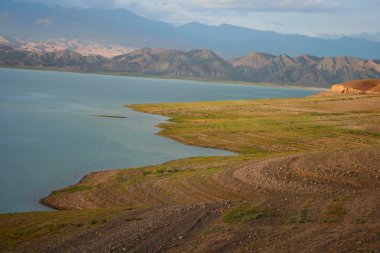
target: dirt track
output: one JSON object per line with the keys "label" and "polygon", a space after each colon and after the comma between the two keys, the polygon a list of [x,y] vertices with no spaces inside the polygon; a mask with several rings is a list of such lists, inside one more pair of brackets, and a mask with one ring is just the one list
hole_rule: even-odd
{"label": "dirt track", "polygon": [[226,202],[221,202],[217,203],[183,206],[178,206],[130,211],[124,215],[110,222],[105,225],[88,231],[77,237],[68,239],[64,241],[57,243],[52,247],[46,249],[46,252],[160,252],[174,249],[180,244],[187,243],[194,234],[208,227],[214,220],[220,216],[220,209],[230,205]]}
{"label": "dirt track", "polygon": [[233,176],[244,183],[268,190],[298,193],[336,193],[353,192],[366,189],[375,189],[380,187],[380,181],[376,180],[380,173],[380,154],[378,150],[373,150],[367,149],[357,152],[345,152],[323,153],[294,156],[266,160],[258,163],[248,163],[235,170]]}
{"label": "dirt track", "polygon": [[[214,174],[208,180],[208,184],[196,184],[187,177],[170,181],[172,196],[167,196],[169,204],[173,195],[182,194],[181,188],[194,193],[194,202],[199,202],[200,197],[203,203],[153,208],[127,211],[123,216],[86,232],[77,237],[56,243],[46,251],[51,252],[233,252],[239,249],[245,252],[380,252],[380,182],[378,178],[380,174],[380,149],[371,148],[354,151],[317,153],[276,158],[260,161],[249,161]],[[243,223],[227,223],[221,218],[239,203],[248,203],[269,213],[263,218]],[[134,185],[133,193],[143,192],[155,197],[156,187],[148,188],[143,184]],[[165,197],[163,192],[157,192],[159,198]],[[222,194],[216,195],[217,189]]]}

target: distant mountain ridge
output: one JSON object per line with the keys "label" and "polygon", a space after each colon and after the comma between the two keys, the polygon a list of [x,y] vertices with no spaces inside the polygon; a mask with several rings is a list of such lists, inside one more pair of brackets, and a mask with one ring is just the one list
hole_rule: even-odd
{"label": "distant mountain ridge", "polygon": [[240,80],[254,82],[286,83],[303,85],[304,84],[321,84],[325,85],[359,79],[377,78],[380,77],[380,62],[373,60],[366,60],[350,57],[318,57],[310,55],[303,55],[296,57],[291,57],[287,55],[282,55],[276,56],[264,53],[253,52],[247,56],[231,60],[230,62],[235,68],[235,73]]}
{"label": "distant mountain ridge", "polygon": [[174,78],[187,78],[207,80],[234,81],[239,81],[263,83],[272,83],[319,87],[328,87],[334,83],[340,83],[360,79],[380,78],[380,61],[346,57],[319,57],[308,55],[293,57],[286,55],[280,55],[276,56],[271,54],[255,52],[243,57],[227,60],[223,59],[211,50],[192,50],[187,52],[173,49],[154,49],[146,48],[109,58],[97,55],[85,56],[69,50],[42,53],[17,50],[3,44],[0,48],[0,66],[17,66],[39,68],[45,68],[84,72],[101,72],[121,74],[144,75],[150,75]]}
{"label": "distant mountain ridge", "polygon": [[207,48],[216,52],[221,56],[231,58],[245,55],[254,51],[266,52],[277,55],[284,54],[295,56],[305,54],[310,54],[322,57],[329,56],[348,56],[369,59],[380,59],[380,43],[358,38],[325,39],[308,37],[301,35],[286,35],[273,32],[244,28],[226,24],[218,26],[210,26],[194,22],[177,27],[167,23],[150,20],[139,16],[123,9],[111,10],[68,8],[57,6],[52,6],[36,3],[9,0],[0,2],[0,27],[1,35],[29,40],[42,40],[59,39],[89,41],[105,44],[113,44],[136,48],[150,47],[155,48],[171,48],[188,51],[194,48]]}
{"label": "distant mountain ridge", "polygon": [[107,44],[107,45],[91,42],[86,41],[70,40],[61,39],[51,40],[29,41],[12,38],[8,38],[0,35],[0,44],[9,46],[17,50],[37,52],[40,53],[52,52],[66,50],[66,49],[77,52],[85,56],[92,55],[100,55],[106,57],[111,57],[130,52],[136,50],[135,48],[126,47],[118,45]]}

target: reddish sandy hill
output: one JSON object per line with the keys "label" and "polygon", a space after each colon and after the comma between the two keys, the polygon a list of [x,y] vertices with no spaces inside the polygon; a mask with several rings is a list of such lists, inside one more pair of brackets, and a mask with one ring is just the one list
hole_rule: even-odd
{"label": "reddish sandy hill", "polygon": [[340,84],[336,84],[331,87],[331,91],[338,93],[359,94],[380,94],[380,79],[368,79],[364,80],[357,80],[349,82],[342,83]]}

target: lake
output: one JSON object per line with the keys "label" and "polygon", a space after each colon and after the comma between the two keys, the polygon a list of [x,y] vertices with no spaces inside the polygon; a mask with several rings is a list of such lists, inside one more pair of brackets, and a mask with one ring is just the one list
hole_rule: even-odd
{"label": "lake", "polygon": [[[38,203],[40,199],[54,190],[74,183],[90,172],[109,169],[134,167],[157,164],[170,160],[198,156],[221,156],[233,154],[226,151],[190,146],[156,135],[159,130],[155,125],[165,121],[165,117],[135,112],[122,106],[137,103],[247,99],[289,97],[302,97],[318,92],[313,90],[292,89],[217,83],[101,75],[0,68],[0,213],[45,210],[50,209]],[[113,118],[97,117],[92,115],[120,115],[128,118]]]}

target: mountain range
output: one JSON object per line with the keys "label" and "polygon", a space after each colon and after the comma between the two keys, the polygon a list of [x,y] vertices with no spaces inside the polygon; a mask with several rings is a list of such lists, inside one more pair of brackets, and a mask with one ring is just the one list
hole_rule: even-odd
{"label": "mountain range", "polygon": [[339,39],[330,39],[314,38],[301,35],[288,35],[239,27],[227,24],[216,26],[211,26],[194,22],[179,26],[147,19],[134,14],[124,9],[94,9],[72,8],[20,1],[0,1],[0,27],[1,35],[8,37],[26,40],[52,40],[63,39],[68,40],[91,41],[96,43],[120,45],[125,47],[140,48],[148,47],[157,48],[170,48],[187,51],[196,48],[207,48],[224,57],[231,58],[242,56],[254,51],[265,52],[276,55],[286,54],[294,57],[303,54],[309,54],[321,57],[332,56],[347,56],[368,59],[380,59],[380,43],[359,38],[344,37]]}
{"label": "mountain range", "polygon": [[173,49],[156,49],[144,48],[110,58],[98,55],[90,55],[86,56],[79,53],[68,50],[41,53],[14,49],[3,44],[0,48],[0,66],[16,66],[84,72],[101,72],[121,74],[144,75],[149,75],[176,78],[186,78],[208,80],[237,81],[285,84],[320,87],[328,87],[332,84],[358,79],[380,78],[380,61],[348,57],[319,57],[308,55],[303,55],[296,57],[291,57],[285,54],[276,56],[271,54],[254,52],[246,56],[229,60],[224,59],[211,50],[192,50],[187,52]]}
{"label": "mountain range", "polygon": [[8,38],[0,35],[0,45],[6,45],[18,50],[36,52],[40,53],[51,52],[66,50],[74,51],[79,53],[85,56],[94,55],[99,55],[107,57],[112,57],[118,55],[128,53],[137,49],[118,45],[108,44],[104,44],[92,42],[75,40],[54,39],[35,41],[22,40],[13,38]]}

